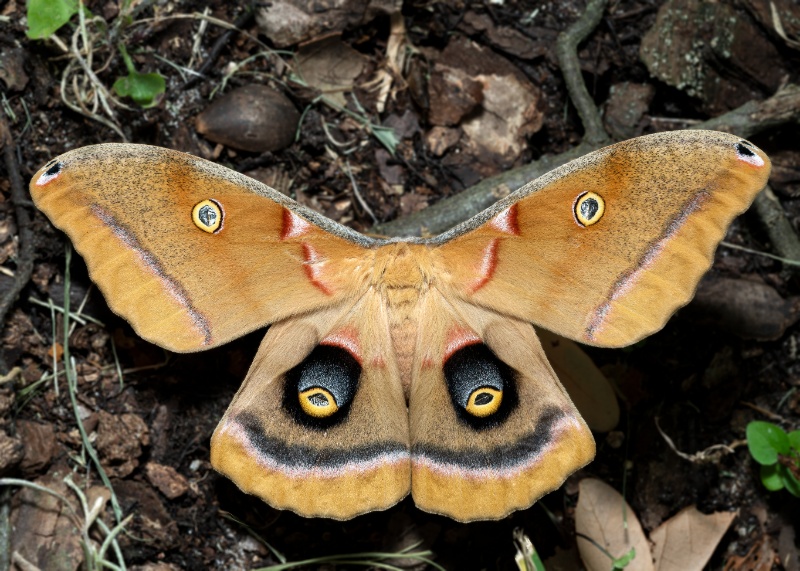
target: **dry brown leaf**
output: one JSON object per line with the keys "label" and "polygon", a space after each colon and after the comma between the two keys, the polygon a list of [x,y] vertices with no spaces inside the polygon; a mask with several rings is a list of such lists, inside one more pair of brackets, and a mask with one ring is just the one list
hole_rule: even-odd
{"label": "dry brown leaf", "polygon": [[659,526],[651,535],[651,539],[654,544],[653,551],[657,571],[683,571],[702,570],[730,525],[739,512],[717,512],[707,515],[700,512],[693,506],[689,506]]}
{"label": "dry brown leaf", "polygon": [[537,329],[537,333],[550,363],[573,402],[591,429],[595,431],[606,432],[614,429],[619,421],[620,411],[616,395],[610,383],[589,357],[576,343],[545,330]]}
{"label": "dry brown leaf", "polygon": [[725,563],[724,571],[771,571],[777,559],[775,551],[771,546],[768,536],[764,535],[754,544],[745,556],[732,555]]}
{"label": "dry brown leaf", "polygon": [[[625,567],[625,571],[655,571],[649,544],[640,524],[633,511],[620,494],[610,486],[597,479],[588,478],[581,481],[579,487],[579,498],[575,514],[576,532],[594,540],[615,558],[621,557],[634,548],[637,556]],[[588,571],[607,571],[612,568],[612,563],[608,556],[595,545],[580,535],[577,542],[581,557]]]}
{"label": "dry brown leaf", "polygon": [[360,53],[346,44],[336,35],[301,47],[297,54],[295,69],[298,75],[307,85],[320,91],[331,101],[341,106],[346,104],[344,93],[354,90],[354,81],[362,72],[366,63],[365,57]]}

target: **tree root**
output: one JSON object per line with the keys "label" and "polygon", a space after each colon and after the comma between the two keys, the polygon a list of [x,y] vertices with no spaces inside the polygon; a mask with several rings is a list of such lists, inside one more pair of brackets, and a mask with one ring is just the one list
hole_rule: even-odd
{"label": "tree root", "polygon": [[570,98],[578,112],[584,127],[584,134],[583,141],[596,146],[603,146],[608,143],[609,137],[604,128],[599,111],[587,89],[582,76],[577,50],[580,43],[585,40],[601,21],[608,0],[590,0],[583,15],[565,31],[559,34],[556,44],[556,52],[558,60]]}

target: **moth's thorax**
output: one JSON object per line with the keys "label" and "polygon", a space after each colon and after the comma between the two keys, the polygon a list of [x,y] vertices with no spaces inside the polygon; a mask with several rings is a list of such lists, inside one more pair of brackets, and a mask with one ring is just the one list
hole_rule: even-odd
{"label": "moth's thorax", "polygon": [[412,303],[418,299],[419,295],[430,287],[433,277],[430,249],[428,246],[404,243],[400,242],[380,247],[375,253],[372,278],[372,285],[380,291],[390,305]]}
{"label": "moth's thorax", "polygon": [[381,247],[375,253],[372,280],[372,285],[381,297],[387,310],[389,330],[395,357],[405,391],[407,396],[411,380],[414,356],[417,348],[420,300],[429,290],[433,283],[433,272],[430,248],[422,245],[402,243],[396,243]]}

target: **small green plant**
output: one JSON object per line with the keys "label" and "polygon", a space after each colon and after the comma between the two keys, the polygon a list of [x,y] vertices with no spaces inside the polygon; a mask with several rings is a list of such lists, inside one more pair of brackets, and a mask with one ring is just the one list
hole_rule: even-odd
{"label": "small green plant", "polygon": [[753,421],[748,424],[746,430],[748,448],[752,457],[760,464],[760,476],[763,484],[769,491],[777,491],[784,488],[796,497],[800,497],[800,429],[788,433],[779,426],[770,422],[760,421]]}
{"label": "small green plant", "polygon": [[137,72],[124,44],[119,43],[118,49],[128,71],[128,75],[117,79],[113,85],[113,89],[120,97],[129,97],[142,107],[147,108],[152,107],[155,103],[155,98],[160,94],[165,92],[165,80],[159,73],[141,73]]}
{"label": "small green plant", "polygon": [[513,530],[513,541],[516,549],[515,560],[519,571],[547,571],[541,559],[532,542],[520,527]]}
{"label": "small green plant", "polygon": [[[165,92],[165,80],[159,73],[138,73],[125,46],[125,32],[133,25],[133,15],[144,3],[133,4],[132,0],[122,0],[120,14],[110,23],[86,9],[81,0],[28,0],[27,9],[28,37],[32,39],[50,39],[70,57],[62,77],[61,99],[72,109],[104,124],[116,131],[124,141],[125,137],[115,115],[114,108],[128,108],[114,96],[98,76],[100,72],[94,69],[94,61],[110,61],[115,44],[127,70],[127,75],[116,80],[113,86],[114,93],[120,97],[129,97],[143,108],[153,107],[157,96]],[[70,28],[71,41],[64,42],[56,35],[77,13],[78,17],[77,24]]]}
{"label": "small green plant", "polygon": [[79,5],[78,0],[28,0],[27,9],[27,19],[28,27],[27,34],[30,39],[44,39],[49,37],[69,21],[78,11]]}

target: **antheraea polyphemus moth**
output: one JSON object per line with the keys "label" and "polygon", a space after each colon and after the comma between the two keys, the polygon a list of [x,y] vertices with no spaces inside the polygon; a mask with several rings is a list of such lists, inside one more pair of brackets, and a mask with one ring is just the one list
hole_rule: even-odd
{"label": "antheraea polyphemus moth", "polygon": [[112,309],[130,322],[142,337],[175,352],[192,352],[217,346],[271,323],[247,376],[211,439],[211,460],[217,470],[273,506],[306,515],[343,519],[391,506],[410,493],[420,508],[464,521],[499,518],[530,505],[594,457],[594,438],[549,366],[531,323],[585,344],[606,347],[626,346],[660,329],[675,310],[688,302],[733,217],[744,211],[767,182],[771,164],[763,151],[733,135],[708,131],[682,131],[637,138],[596,151],[546,174],[459,226],[433,239],[370,239],[309,210],[263,184],[208,161],[163,148],[124,144],[106,144],[75,149],[50,161],[33,177],[30,188],[35,204],[71,238]]}

